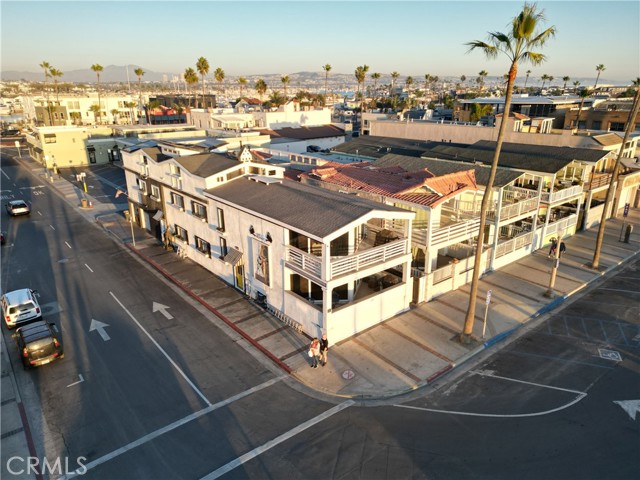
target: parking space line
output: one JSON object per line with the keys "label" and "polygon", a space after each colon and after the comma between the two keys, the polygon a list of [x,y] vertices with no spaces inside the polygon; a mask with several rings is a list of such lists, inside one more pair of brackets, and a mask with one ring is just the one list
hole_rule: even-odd
{"label": "parking space line", "polygon": [[71,245],[67,242],[66,241],[64,242],[68,247],[68,248],[72,249]]}
{"label": "parking space line", "polygon": [[528,356],[538,358],[542,358],[547,360],[560,361],[566,363],[589,366],[599,368],[609,369],[613,369],[616,367],[611,367],[606,365],[602,365],[588,362],[577,361],[573,360],[568,360],[564,358],[545,355],[523,352],[511,351],[510,354],[524,356]]}
{"label": "parking space line", "polygon": [[281,376],[272,379],[219,402],[208,406],[202,409],[146,435],[95,460],[86,464],[80,469],[65,476],[59,478],[59,480],[65,480],[79,475],[83,475],[89,470],[116,457],[121,455],[162,435],[213,411],[223,407],[272,385],[285,378],[285,376]]}
{"label": "parking space line", "polygon": [[512,378],[495,375],[491,373],[483,371],[470,371],[470,373],[486,377],[488,377],[519,383],[545,388],[562,391],[570,393],[581,394],[586,395],[586,393],[576,390],[568,389],[530,382]]}
{"label": "parking space line", "polygon": [[86,268],[91,272],[94,273],[94,271],[85,263]]}
{"label": "parking space line", "polygon": [[348,400],[299,425],[285,433],[248,452],[223,466],[203,477],[201,480],[213,480],[220,477],[281,443],[294,436],[349,407],[355,403],[353,400]]}
{"label": "parking space line", "polygon": [[211,406],[210,402],[188,377],[184,372],[166,352],[159,344],[138,321],[128,310],[112,292],[109,292],[114,299],[151,341],[161,352],[196,393],[205,402],[207,406]]}
{"label": "parking space line", "polygon": [[551,414],[565,409],[577,403],[588,395],[585,393],[581,393],[573,400],[559,407],[545,411],[519,414],[488,414],[468,412],[433,409],[423,407],[419,407],[407,405],[392,405],[395,407],[438,413],[443,413],[451,415],[458,415],[480,417],[505,418],[520,418],[540,416]]}

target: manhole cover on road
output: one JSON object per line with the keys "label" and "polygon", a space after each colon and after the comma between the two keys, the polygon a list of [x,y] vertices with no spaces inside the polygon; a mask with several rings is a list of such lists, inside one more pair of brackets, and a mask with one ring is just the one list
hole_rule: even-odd
{"label": "manhole cover on road", "polygon": [[342,377],[347,380],[353,379],[355,375],[353,371],[351,370],[346,370],[342,373]]}
{"label": "manhole cover on road", "polygon": [[619,352],[605,349],[598,349],[599,351],[600,357],[606,359],[616,361],[622,361],[621,354],[620,356]]}

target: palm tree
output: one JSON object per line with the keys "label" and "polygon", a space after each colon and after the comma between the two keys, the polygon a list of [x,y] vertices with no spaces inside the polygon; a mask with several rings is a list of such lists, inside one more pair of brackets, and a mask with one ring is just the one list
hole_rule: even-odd
{"label": "palm tree", "polygon": [[94,104],[90,106],[90,111],[93,112],[94,116],[94,120],[97,125],[98,123],[98,117],[101,116],[101,109],[99,105]]}
{"label": "palm tree", "polygon": [[500,125],[490,173],[482,200],[476,252],[468,305],[464,326],[461,336],[462,343],[470,343],[475,317],[476,301],[484,241],[486,220],[501,150],[504,139],[514,86],[519,62],[529,62],[535,66],[540,64],[546,60],[545,55],[531,50],[543,46],[551,37],[555,36],[556,29],[552,26],[541,32],[537,32],[537,27],[545,19],[543,11],[537,11],[536,4],[524,4],[522,12],[512,20],[511,28],[507,33],[495,32],[490,32],[488,41],[474,41],[467,43],[470,51],[479,49],[489,58],[496,58],[500,52],[510,60],[509,79],[507,85],[503,115]]}
{"label": "palm tree", "polygon": [[381,74],[376,72],[371,74],[371,77],[374,81],[374,90],[373,88],[374,94],[374,104],[376,103],[377,93],[377,84],[380,78],[381,78]]}
{"label": "palm tree", "polygon": [[46,85],[48,77],[50,76],[50,70],[51,66],[48,61],[43,61],[39,66],[43,69],[44,73],[44,84]]}
{"label": "palm tree", "polygon": [[479,72],[479,76],[480,82],[479,80],[480,86],[480,90],[483,91],[485,83],[485,79],[488,75],[488,72],[484,70],[482,70]]}
{"label": "palm tree", "polygon": [[51,67],[49,71],[50,76],[53,78],[56,95],[56,102],[59,102],[58,81],[57,79],[63,76],[63,72],[56,68]]}
{"label": "palm tree", "polygon": [[546,82],[549,78],[549,75],[545,74],[544,73],[541,77],[541,78],[543,81],[541,88],[542,91]]}
{"label": "palm tree", "polygon": [[278,107],[285,104],[287,100],[285,96],[278,91],[280,90],[273,90],[270,95],[268,100],[271,105],[274,106]]}
{"label": "palm tree", "polygon": [[[194,85],[198,83],[198,78],[197,74],[193,68],[189,67],[185,69],[183,76],[183,77],[185,81],[188,86]],[[195,105],[195,90],[194,88],[194,107]],[[189,108],[191,104],[191,103],[189,99]]]}
{"label": "palm tree", "polygon": [[570,77],[568,76],[563,76],[563,78],[562,78],[564,83],[563,86],[563,94],[566,90],[566,86],[570,79]]}
{"label": "palm tree", "polygon": [[325,72],[325,97],[328,93],[327,87],[328,85],[328,75],[332,68],[333,67],[329,64],[326,64],[322,67]]}
{"label": "palm tree", "polygon": [[[103,70],[103,67],[99,64],[95,64],[91,66],[91,69],[96,73],[97,77],[98,97],[98,105],[101,110],[101,105],[100,78],[100,74]],[[101,113],[100,115],[100,120],[101,118]]]}
{"label": "palm tree", "polygon": [[283,85],[283,92],[285,100],[286,103],[287,95],[287,85],[289,84],[290,80],[289,76],[287,75],[285,75],[281,77],[281,81]]}
{"label": "palm tree", "polygon": [[214,73],[214,77],[218,83],[219,87],[219,91],[221,90],[224,95],[224,88],[220,89],[221,85],[223,88],[223,82],[225,78],[225,74],[224,70],[220,67],[217,67]]}
{"label": "palm tree", "polygon": [[527,84],[528,80],[529,77],[532,72],[531,70],[527,70],[526,73],[526,75],[524,87],[526,89]]}
{"label": "palm tree", "polygon": [[[145,72],[142,68],[139,67],[134,70],[134,74],[138,77],[139,97],[138,105],[142,106],[143,102],[142,103],[141,83],[142,76],[144,76]],[[132,118],[133,120],[133,115]]]}
{"label": "palm tree", "polygon": [[118,124],[118,118],[119,110],[117,109],[113,109],[109,112],[111,113],[114,120],[114,124]]}
{"label": "palm tree", "polygon": [[266,83],[263,79],[258,79],[255,83],[255,89],[259,95],[260,96],[260,100],[262,103],[262,99],[268,88],[267,84]]}
{"label": "palm tree", "polygon": [[606,67],[602,64],[600,64],[596,66],[597,76],[594,87],[593,88],[594,92],[596,90],[600,75],[602,71],[606,70]]}
{"label": "palm tree", "polygon": [[605,225],[610,204],[614,197],[617,186],[621,161],[624,155],[624,148],[628,141],[631,133],[634,129],[640,105],[640,77],[638,77],[632,82],[636,90],[633,103],[630,111],[625,130],[625,134],[619,151],[610,181],[599,227],[594,254],[591,266],[594,269],[598,269],[602,244],[605,231]]}
{"label": "palm tree", "polygon": [[206,105],[205,100],[205,76],[208,74],[210,66],[206,58],[205,57],[201,57],[197,59],[196,68],[201,77],[202,83],[202,103],[203,109]]}
{"label": "palm tree", "polygon": [[552,82],[554,79],[554,78],[551,74],[549,77],[548,75],[549,85],[550,90],[552,87]]}
{"label": "palm tree", "polygon": [[[364,84],[367,71],[368,73],[369,68],[366,64],[362,66],[358,66],[355,71],[354,74],[356,78],[358,86],[358,93],[360,93],[360,110],[362,113],[364,98]],[[361,85],[362,87],[362,94],[361,91]]]}
{"label": "palm tree", "polygon": [[483,104],[473,103],[471,106],[470,122],[474,122],[480,120],[484,116],[491,114],[493,110],[492,106],[488,104]]}
{"label": "palm tree", "polygon": [[411,108],[412,104],[411,95],[411,88],[414,83],[414,78],[413,80],[412,76],[408,76],[405,81],[405,83],[407,90],[407,97],[408,103],[407,101],[408,108]]}
{"label": "palm tree", "polygon": [[392,81],[391,86],[391,90],[390,95],[394,96],[393,97],[393,105],[395,109],[396,100],[395,89],[395,84],[400,75],[397,71],[393,71],[390,75],[391,75]]}
{"label": "palm tree", "polygon": [[576,124],[575,122],[576,130],[580,129],[579,128],[579,122],[584,103],[585,99],[592,94],[592,90],[588,89],[589,88],[584,88],[584,89],[580,91],[579,96],[581,97],[581,101],[578,113],[576,119]]}
{"label": "palm tree", "polygon": [[573,82],[574,88],[574,92],[577,92],[577,89],[580,84],[580,81],[575,81]]}
{"label": "palm tree", "polygon": [[240,87],[240,97],[242,97],[244,88],[247,84],[248,82],[246,78],[242,76],[238,78],[238,83]]}
{"label": "palm tree", "polygon": [[124,105],[124,107],[129,109],[130,115],[130,124],[133,125],[134,121],[134,108],[136,107],[137,103],[132,101],[131,102],[125,101],[123,105]]}

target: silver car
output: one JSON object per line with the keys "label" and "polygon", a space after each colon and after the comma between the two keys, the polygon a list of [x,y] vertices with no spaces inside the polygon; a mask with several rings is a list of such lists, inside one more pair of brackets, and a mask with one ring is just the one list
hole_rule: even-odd
{"label": "silver car", "polygon": [[9,215],[13,216],[22,215],[30,215],[30,208],[28,204],[23,200],[11,200],[6,205],[6,209]]}

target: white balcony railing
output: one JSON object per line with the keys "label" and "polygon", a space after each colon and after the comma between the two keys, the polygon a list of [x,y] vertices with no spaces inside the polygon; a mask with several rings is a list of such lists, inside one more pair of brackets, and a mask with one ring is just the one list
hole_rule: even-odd
{"label": "white balcony railing", "polygon": [[458,223],[445,227],[434,230],[431,236],[431,247],[443,243],[444,243],[471,238],[477,234],[480,222],[480,218],[467,221],[466,222]]}
{"label": "white balcony railing", "polygon": [[[324,280],[329,280],[338,275],[354,272],[377,263],[380,263],[404,255],[407,251],[407,239],[401,239],[376,247],[364,250],[356,254],[331,258],[327,278]],[[297,267],[322,280],[322,257],[316,256],[303,251],[288,245],[286,255],[286,261],[292,265]]]}
{"label": "white balcony railing", "polygon": [[545,231],[545,235],[553,234],[559,232],[564,234],[568,228],[573,226],[577,224],[578,214],[574,214],[569,216],[555,222],[549,223]]}
{"label": "white balcony railing", "polygon": [[554,203],[573,197],[581,195],[583,192],[583,185],[577,185],[568,188],[551,193],[547,192],[543,192],[541,195],[541,200],[546,203]]}
{"label": "white balcony railing", "polygon": [[[530,199],[507,205],[502,206],[500,210],[500,221],[507,220],[529,212],[537,210],[538,202],[537,198],[530,198]],[[489,217],[492,218],[496,213],[491,211]]]}
{"label": "white balcony railing", "polygon": [[395,257],[399,257],[407,252],[407,239],[401,239],[373,248],[364,250],[360,253],[343,257],[332,258],[330,264],[329,278],[346,273],[354,272],[376,263],[384,262]]}
{"label": "white balcony railing", "polygon": [[521,248],[532,243],[533,236],[533,232],[529,232],[510,239],[497,245],[495,257],[498,258],[504,255],[508,254]]}

